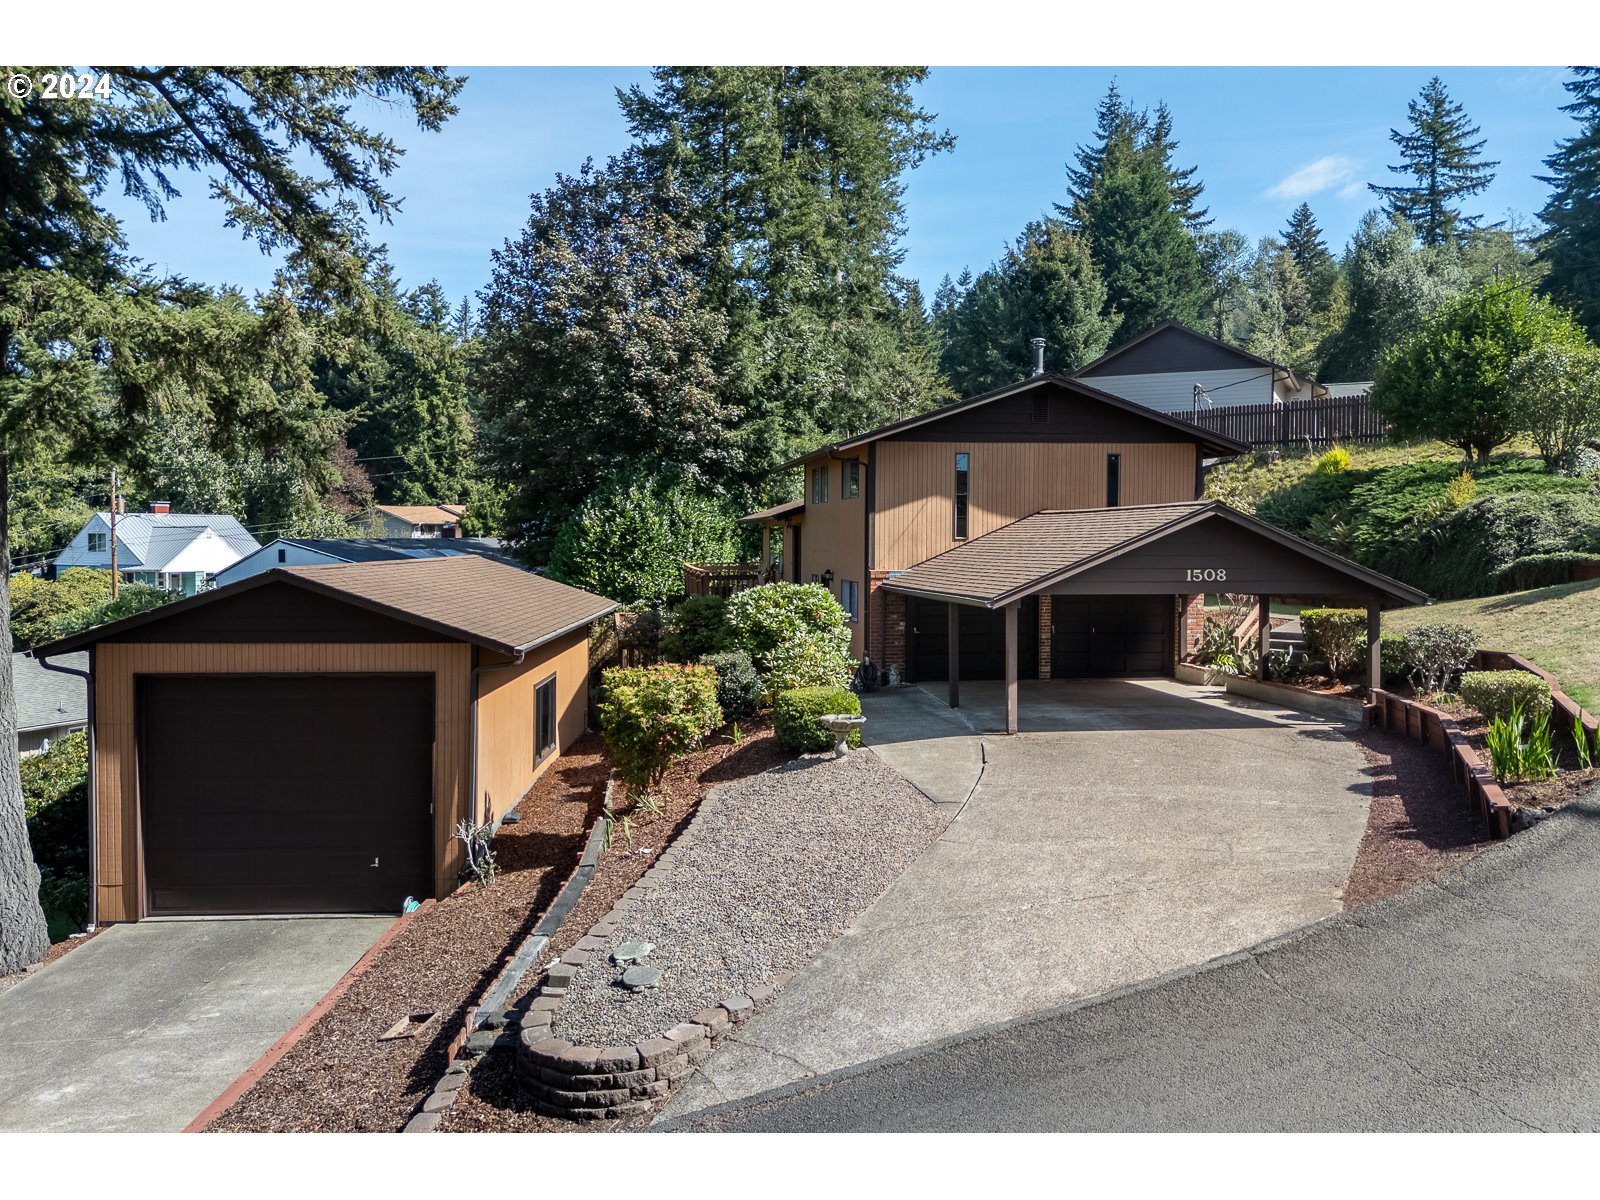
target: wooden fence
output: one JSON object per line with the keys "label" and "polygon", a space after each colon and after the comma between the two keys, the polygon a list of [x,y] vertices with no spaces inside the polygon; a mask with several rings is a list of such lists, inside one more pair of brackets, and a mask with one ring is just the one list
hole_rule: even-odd
{"label": "wooden fence", "polygon": [[1387,424],[1372,406],[1369,394],[1354,396],[1223,407],[1180,415],[1207,430],[1250,443],[1254,449],[1297,444],[1311,446],[1379,441],[1386,436]]}
{"label": "wooden fence", "polygon": [[776,580],[776,570],[770,567],[764,568],[759,563],[720,563],[716,564],[684,564],[684,594],[692,596],[716,595],[726,598],[737,592]]}

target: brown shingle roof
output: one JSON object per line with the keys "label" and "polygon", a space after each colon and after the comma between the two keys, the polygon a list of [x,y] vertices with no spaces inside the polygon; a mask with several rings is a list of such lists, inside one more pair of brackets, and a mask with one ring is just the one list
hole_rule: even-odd
{"label": "brown shingle roof", "polygon": [[474,554],[455,557],[278,567],[241,582],[169,604],[36,649],[35,657],[52,656],[100,641],[113,640],[126,629],[172,617],[274,583],[300,587],[509,655],[530,649],[610,613],[619,606],[615,601]]}
{"label": "brown shingle roof", "polygon": [[894,591],[996,607],[1201,520],[1221,519],[1240,525],[1281,544],[1287,553],[1314,560],[1405,603],[1426,603],[1426,595],[1404,584],[1335,555],[1217,501],[1062,511],[1047,510],[1018,520],[886,579],[884,586]]}
{"label": "brown shingle roof", "polygon": [[375,505],[378,510],[394,517],[399,520],[413,524],[452,524],[457,522],[464,511],[460,506],[450,505]]}
{"label": "brown shingle roof", "polygon": [[797,499],[746,515],[739,518],[739,522],[757,524],[765,521],[781,519],[796,514],[803,513],[805,503],[803,499]]}
{"label": "brown shingle roof", "polygon": [[402,619],[417,620],[487,647],[510,652],[527,649],[615,610],[618,602],[477,555],[445,558],[281,567],[264,574],[270,576],[280,573],[310,582],[314,589],[355,600]]}

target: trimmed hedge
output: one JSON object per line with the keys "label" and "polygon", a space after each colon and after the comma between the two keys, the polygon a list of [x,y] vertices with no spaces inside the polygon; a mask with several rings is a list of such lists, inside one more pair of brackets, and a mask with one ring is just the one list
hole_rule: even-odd
{"label": "trimmed hedge", "polygon": [[[1386,686],[1392,686],[1408,680],[1415,666],[1411,649],[1405,637],[1399,634],[1386,632],[1381,635],[1380,660],[1382,682]],[[1364,650],[1362,657],[1363,665],[1370,659],[1370,650]]]}
{"label": "trimmed hedge", "polygon": [[736,650],[702,656],[700,662],[714,669],[717,673],[716,696],[725,718],[736,719],[749,716],[757,711],[761,694],[762,683],[749,655],[743,651]]}
{"label": "trimmed hedge", "polygon": [[1301,611],[1301,621],[1309,655],[1327,662],[1333,674],[1338,675],[1366,658],[1365,644],[1368,614],[1362,609],[1346,609],[1314,608]]}
{"label": "trimmed hedge", "polygon": [[[831,714],[860,715],[859,696],[845,688],[821,686],[790,689],[780,692],[775,699],[773,715],[775,740],[784,748],[799,752],[816,752],[831,749],[834,745],[834,735],[821,725],[820,716]],[[861,746],[860,732],[855,730],[850,736],[848,744],[855,747]]]}
{"label": "trimmed hedge", "polygon": [[1545,680],[1528,672],[1517,670],[1467,672],[1461,678],[1460,689],[1462,700],[1489,720],[1510,718],[1513,707],[1519,707],[1530,720],[1535,721],[1552,711],[1553,703],[1550,687]]}
{"label": "trimmed hedge", "polygon": [[635,797],[656,787],[673,761],[697,748],[723,720],[716,696],[717,674],[710,666],[662,664],[647,667],[606,669],[600,705],[601,728],[618,775]]}
{"label": "trimmed hedge", "polygon": [[1571,582],[1579,579],[1579,568],[1600,565],[1600,555],[1578,551],[1528,555],[1515,560],[1497,574],[1497,586],[1503,591],[1519,591]]}

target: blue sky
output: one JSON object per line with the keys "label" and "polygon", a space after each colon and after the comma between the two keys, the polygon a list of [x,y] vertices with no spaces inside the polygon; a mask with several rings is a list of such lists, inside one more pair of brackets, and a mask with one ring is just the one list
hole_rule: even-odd
{"label": "blue sky", "polygon": [[[1427,67],[1297,68],[936,67],[919,98],[958,139],[954,151],[932,158],[908,177],[904,272],[920,280],[929,294],[944,274],[987,265],[1020,230],[1064,195],[1064,163],[1092,129],[1094,107],[1114,75],[1128,103],[1147,108],[1164,99],[1173,110],[1182,165],[1197,165],[1216,226],[1236,228],[1253,240],[1277,231],[1302,198],[1310,203],[1336,251],[1375,199],[1363,185],[1389,177],[1384,165],[1396,161],[1388,130],[1404,124],[1406,104],[1435,71]],[[460,68],[469,77],[458,116],[432,136],[380,116],[408,152],[389,186],[405,203],[394,225],[375,230],[408,285],[438,278],[452,298],[473,294],[489,281],[490,251],[516,232],[526,217],[528,196],[591,156],[601,159],[624,148],[629,138],[614,101],[614,88],[649,79],[645,68]],[[1568,136],[1575,124],[1557,108],[1567,100],[1561,68],[1447,67],[1437,71],[1489,140],[1486,153],[1501,160],[1497,180],[1472,208],[1498,219],[1510,210],[1531,217],[1543,203],[1546,188],[1533,178],[1558,138]],[[152,225],[138,206],[113,197],[136,255],[194,279],[257,288],[269,282],[273,264],[223,225],[202,178],[180,183],[185,196],[169,205],[167,223]]]}

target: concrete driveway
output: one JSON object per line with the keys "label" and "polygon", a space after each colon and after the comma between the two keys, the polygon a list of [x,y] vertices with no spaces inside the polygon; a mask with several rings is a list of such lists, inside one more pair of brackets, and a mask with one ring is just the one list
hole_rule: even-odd
{"label": "concrete driveway", "polygon": [[742,1027],[665,1109],[662,1120],[1122,987],[1243,948],[1341,911],[1344,886],[1365,828],[1370,795],[1365,758],[1336,722],[1262,705],[1212,689],[1165,681],[1048,681],[1022,684],[1021,733],[1013,737],[978,732],[1004,722],[1001,685],[963,683],[963,709],[953,713],[933,691],[914,688],[864,697],[869,746],[933,799],[958,810],[945,832],[853,926],[800,973],[765,1011]]}
{"label": "concrete driveway", "polygon": [[155,920],[109,928],[0,996],[0,1131],[180,1131],[319,1000],[394,921],[393,917]]}

